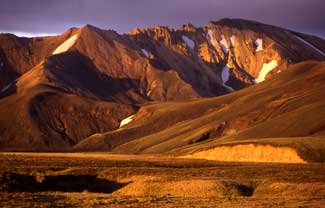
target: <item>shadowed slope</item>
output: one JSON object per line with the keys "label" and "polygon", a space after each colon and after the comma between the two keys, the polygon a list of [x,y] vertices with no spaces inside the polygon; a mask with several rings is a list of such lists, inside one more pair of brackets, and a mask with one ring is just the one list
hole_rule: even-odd
{"label": "shadowed slope", "polygon": [[[124,129],[90,137],[75,146],[75,150],[112,150],[116,152],[129,153],[189,152],[215,146],[229,142],[235,143],[252,139],[258,143],[258,138],[292,137],[291,143],[286,141],[285,145],[294,146],[297,137],[318,137],[324,134],[325,120],[325,104],[323,99],[325,90],[325,67],[324,62],[307,62],[298,64],[268,81],[228,95],[216,98],[180,103],[172,103],[156,104],[142,107],[134,117],[132,122]],[[317,142],[310,138],[309,142]]]}
{"label": "shadowed slope", "polygon": [[[120,120],[133,112],[136,107],[118,103],[112,101],[120,99],[132,100],[132,92],[130,96],[126,94],[119,96],[128,90],[127,84],[135,81],[124,79],[115,79],[100,75],[91,63],[83,56],[77,53],[70,53],[61,54],[50,58],[23,75],[13,86],[14,90],[10,95],[0,100],[0,111],[1,137],[0,144],[2,150],[18,150],[22,151],[41,150],[45,151],[58,150],[65,150],[91,134],[98,132],[108,131],[118,127]],[[72,57],[73,64],[68,65]],[[19,106],[15,105],[19,102]]]}
{"label": "shadowed slope", "polygon": [[[307,136],[315,134],[323,129],[321,118],[324,105],[320,100],[323,81],[321,72],[314,70],[316,63],[305,63],[306,72],[286,73],[287,67],[294,63],[309,59],[324,60],[322,53],[324,43],[322,39],[255,22],[236,19],[225,19],[197,28],[190,24],[176,30],[166,27],[158,27],[134,30],[127,34],[122,35],[110,30],[104,30],[88,25],[81,28],[73,28],[61,35],[51,37],[21,38],[8,34],[0,35],[0,150],[31,150],[58,151],[69,150],[73,145],[75,150],[113,150],[117,152],[155,153],[172,151],[176,148],[206,142],[216,138],[220,141],[246,139],[257,137]],[[199,98],[221,95],[244,88],[264,79],[269,81],[224,97],[199,100]],[[269,131],[265,131],[278,122],[280,126]],[[126,124],[122,120],[132,117],[131,121]],[[296,124],[292,123],[294,119],[299,120]],[[170,101],[166,103],[157,103],[160,101]]]}

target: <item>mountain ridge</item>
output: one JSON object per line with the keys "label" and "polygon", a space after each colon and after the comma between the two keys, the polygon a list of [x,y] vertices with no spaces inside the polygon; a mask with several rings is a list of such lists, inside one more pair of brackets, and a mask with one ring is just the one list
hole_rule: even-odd
{"label": "mountain ridge", "polygon": [[[204,99],[240,92],[250,86],[258,90],[260,85],[255,83],[271,80],[280,76],[296,64],[309,60],[319,61],[318,67],[323,68],[325,40],[319,38],[256,22],[236,19],[224,19],[219,21],[211,21],[207,26],[197,27],[191,24],[184,25],[179,29],[164,27],[156,27],[132,30],[127,34],[119,34],[112,30],[105,30],[89,25],[79,28],[72,28],[57,36],[28,38],[21,38],[11,35],[0,35],[0,150],[23,151],[60,151],[83,150],[84,143],[95,135],[112,134],[112,144],[104,150],[113,150],[116,146],[130,141],[129,132],[142,136],[159,132],[164,125],[159,123],[159,117],[152,121],[162,126],[154,126],[149,130],[128,130],[129,126],[146,118],[151,120],[154,113],[144,107],[156,104],[165,110],[165,105],[189,106],[181,103]],[[169,125],[165,126],[169,128],[178,122],[185,122],[189,119],[197,119],[207,110],[199,106],[200,110],[189,117],[186,111],[172,112],[164,117]],[[303,65],[311,71],[316,64],[309,64],[307,62]],[[120,127],[125,118],[129,118],[129,123]],[[221,122],[218,128],[224,129],[227,125]],[[223,105],[210,103],[221,110]],[[216,131],[212,135],[217,138],[220,132]],[[247,122],[253,122],[250,117],[246,117]],[[174,113],[181,115],[176,118],[172,115]],[[91,139],[94,145],[98,142]]]}

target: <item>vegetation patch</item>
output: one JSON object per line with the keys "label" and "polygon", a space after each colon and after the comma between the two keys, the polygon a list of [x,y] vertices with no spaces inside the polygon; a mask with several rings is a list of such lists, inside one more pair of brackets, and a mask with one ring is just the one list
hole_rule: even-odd
{"label": "vegetation patch", "polygon": [[247,183],[249,184],[244,184],[233,182],[225,182],[224,185],[224,195],[227,197],[231,198],[239,196],[248,197],[254,196],[253,195],[254,193],[259,184],[260,183],[255,182]]}

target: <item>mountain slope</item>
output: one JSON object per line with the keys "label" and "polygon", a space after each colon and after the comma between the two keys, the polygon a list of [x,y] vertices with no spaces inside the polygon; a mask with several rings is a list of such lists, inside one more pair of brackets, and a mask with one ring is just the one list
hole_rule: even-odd
{"label": "mountain slope", "polygon": [[[179,95],[179,99],[220,95],[249,86],[257,80],[261,81],[286,68],[291,64],[307,60],[324,60],[325,41],[323,39],[256,22],[238,19],[225,19],[215,22],[211,22],[206,26],[196,28],[192,25],[184,25],[182,29],[175,30],[171,28],[158,26],[153,28],[135,29],[125,36],[110,30],[104,30],[88,25],[82,28],[72,28],[60,36],[29,38],[19,38],[13,35],[5,34],[0,34],[0,86],[2,90],[12,81],[38,64],[46,58],[54,54],[70,38],[75,37],[75,41],[68,50],[76,50],[91,59],[98,69],[109,76],[116,78],[124,77],[140,79],[141,85],[139,92],[145,96],[150,93],[150,100],[172,100]],[[169,91],[169,82],[173,83],[177,80],[178,91],[186,91],[182,93],[175,93],[174,90]],[[160,80],[162,76],[167,77],[169,81]]]}
{"label": "mountain slope", "polygon": [[124,85],[129,80],[118,79],[102,76],[91,63],[82,55],[74,52],[69,52],[52,56],[23,75],[6,91],[7,95],[0,102],[1,148],[7,150],[19,150],[23,151],[30,150],[65,150],[91,134],[116,129],[119,125],[119,120],[123,118],[134,111],[137,107],[116,102],[115,99],[128,99],[118,95],[122,91],[127,90]]}
{"label": "mountain slope", "polygon": [[[122,129],[102,134],[96,134],[81,142],[74,147],[75,150],[108,150],[120,153],[164,153],[168,152],[187,153],[224,144],[248,143],[252,139],[251,143],[263,142],[268,143],[264,138],[270,138],[269,144],[282,144],[306,149],[303,151],[310,151],[309,146],[322,150],[324,143],[320,138],[324,137],[325,127],[325,105],[324,101],[325,77],[325,62],[302,62],[269,80],[240,91],[216,98],[204,99],[181,103],[169,103],[155,104],[142,107],[135,115],[132,122]],[[310,155],[306,158],[318,160],[325,155],[318,156],[319,150]],[[287,138],[278,142],[276,138]]]}
{"label": "mountain slope", "polygon": [[[88,25],[81,28],[71,28],[60,36],[28,38],[20,38],[10,34],[0,34],[0,150],[38,151],[63,151],[73,149],[78,150],[97,150],[101,149],[119,151],[124,151],[123,147],[118,146],[135,139],[148,135],[148,140],[163,129],[179,123],[192,122],[204,115],[212,108],[221,109],[240,98],[236,96],[246,96],[244,88],[260,82],[278,77],[294,64],[306,60],[314,60],[323,61],[325,41],[319,38],[260,23],[237,19],[225,19],[215,22],[210,22],[207,26],[195,27],[189,24],[177,30],[160,26],[143,29],[136,29],[127,34],[122,35],[110,30],[104,30]],[[218,119],[217,127],[223,129],[231,125],[230,131],[236,131],[236,126],[252,122],[256,119],[249,110],[244,112],[233,110],[228,113],[243,120],[222,121]],[[177,145],[169,149],[159,147],[143,151],[148,147],[131,148],[129,152],[165,152],[187,143],[193,136],[187,136],[183,142],[179,142],[173,133],[169,135]],[[214,103],[199,98],[224,95],[234,91],[238,91]],[[257,104],[264,95],[252,94],[251,98]],[[313,73],[313,66],[307,63],[306,67]],[[104,135],[106,139],[93,140]],[[159,136],[162,142],[167,138]],[[272,91],[268,92],[273,95],[279,95]],[[136,128],[128,128],[136,123]],[[241,109],[242,102],[236,107]],[[292,74],[292,79],[299,75]],[[119,127],[130,121],[126,126]],[[277,115],[283,112],[273,112]],[[189,128],[184,126],[184,132]]]}

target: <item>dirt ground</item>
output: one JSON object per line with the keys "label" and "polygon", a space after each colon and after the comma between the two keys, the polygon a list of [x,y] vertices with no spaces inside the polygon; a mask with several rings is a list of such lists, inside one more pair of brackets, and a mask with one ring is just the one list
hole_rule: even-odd
{"label": "dirt ground", "polygon": [[103,153],[0,153],[0,207],[325,207],[325,163],[302,164],[240,163],[210,161],[194,159],[176,158],[165,156],[139,155],[115,155]]}

